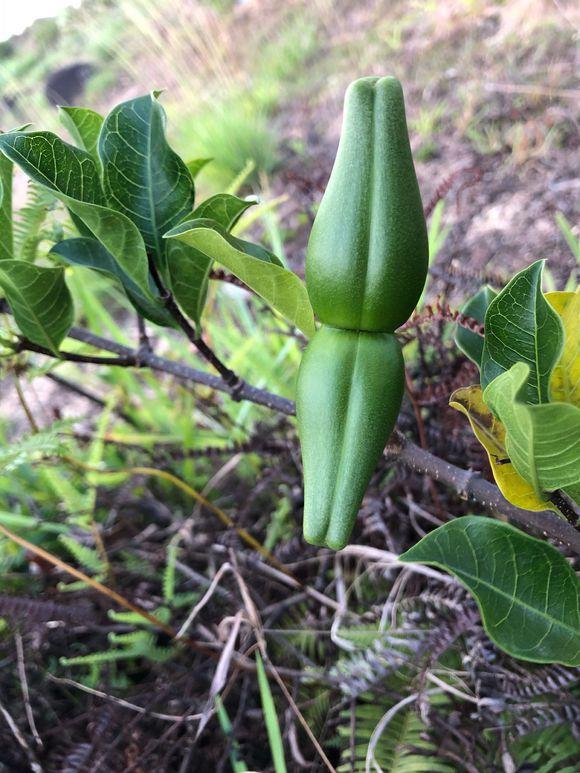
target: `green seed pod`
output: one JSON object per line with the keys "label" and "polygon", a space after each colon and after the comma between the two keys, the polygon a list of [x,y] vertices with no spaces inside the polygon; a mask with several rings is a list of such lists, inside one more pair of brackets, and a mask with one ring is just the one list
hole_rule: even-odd
{"label": "green seed pod", "polygon": [[402,87],[397,79],[369,77],[355,81],[346,92],[342,133],[334,167],[311,232],[307,254],[307,286],[314,311],[324,324],[354,330],[392,332],[408,319],[422,292],[428,268],[428,241],[425,219],[408,138]]}
{"label": "green seed pod", "polygon": [[310,543],[341,549],[347,544],[366,488],[396,421],[404,390],[404,365],[400,345],[393,334],[360,332],[322,326],[310,342],[301,362],[297,387],[297,413],[300,430],[305,486],[304,537]]}

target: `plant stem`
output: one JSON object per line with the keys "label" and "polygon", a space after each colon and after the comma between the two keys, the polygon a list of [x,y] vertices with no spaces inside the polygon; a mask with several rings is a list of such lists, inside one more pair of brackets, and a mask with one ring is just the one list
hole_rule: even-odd
{"label": "plant stem", "polygon": [[165,305],[188,339],[204,358],[209,363],[215,368],[231,391],[232,397],[237,400],[241,399],[239,395],[243,382],[237,375],[222,362],[192,326],[180,310],[172,294],[164,285],[157,269],[151,257],[149,257],[149,267],[151,275]]}
{"label": "plant stem", "polygon": [[[485,480],[477,473],[462,469],[438,457],[412,443],[400,431],[395,431],[385,451],[387,458],[403,464],[414,471],[428,476],[451,487],[461,496],[476,503],[482,508],[494,514],[501,514],[518,523],[524,530],[556,540],[580,555],[580,533],[572,526],[551,511],[534,512],[520,509],[509,503],[495,485]],[[140,357],[139,365],[223,392],[231,394],[231,386],[222,378],[161,357],[151,352],[143,352]],[[103,338],[81,328],[72,328],[68,337],[118,355],[114,358],[102,358],[77,355],[73,361],[91,362],[127,367],[136,366],[136,351],[119,343]],[[295,415],[294,401],[242,382],[235,397],[239,400],[246,400],[286,415]],[[29,349],[53,357],[57,356],[50,351],[21,340],[18,351]],[[61,359],[69,359],[71,355],[60,353]]]}

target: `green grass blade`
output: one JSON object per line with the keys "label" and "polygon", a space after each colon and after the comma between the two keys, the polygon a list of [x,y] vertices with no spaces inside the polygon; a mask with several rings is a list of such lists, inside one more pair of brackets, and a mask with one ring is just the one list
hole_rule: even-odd
{"label": "green grass blade", "polygon": [[258,680],[264,717],[275,770],[276,773],[286,773],[286,766],[282,738],[273,698],[260,653],[256,651],[256,659]]}

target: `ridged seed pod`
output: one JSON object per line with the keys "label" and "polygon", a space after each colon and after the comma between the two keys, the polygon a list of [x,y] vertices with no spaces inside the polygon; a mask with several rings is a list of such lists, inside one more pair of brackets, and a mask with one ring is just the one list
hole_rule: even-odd
{"label": "ridged seed pod", "polygon": [[395,78],[364,78],[352,84],[346,94],[343,127],[335,164],[311,232],[307,254],[307,286],[312,305],[322,324],[308,346],[301,363],[297,387],[297,412],[305,481],[304,534],[307,541],[337,549],[346,546],[368,483],[397,419],[404,389],[404,366],[401,349],[393,333],[409,317],[421,295],[428,269],[428,244],[425,220],[408,138],[402,89]]}
{"label": "ridged seed pod", "polygon": [[402,88],[398,80],[392,77],[378,78],[368,77],[356,81],[347,89],[341,138],[330,179],[314,223],[308,245],[306,268],[307,289],[315,312],[322,323],[353,330],[392,332],[409,318],[422,292],[428,270],[428,242],[426,225],[408,137]]}
{"label": "ridged seed pod", "polygon": [[341,550],[347,543],[365,490],[397,419],[404,389],[404,364],[400,346],[394,335],[358,332],[322,326],[311,340],[300,366],[297,394],[297,414],[299,423],[305,484],[304,535],[308,542]]}

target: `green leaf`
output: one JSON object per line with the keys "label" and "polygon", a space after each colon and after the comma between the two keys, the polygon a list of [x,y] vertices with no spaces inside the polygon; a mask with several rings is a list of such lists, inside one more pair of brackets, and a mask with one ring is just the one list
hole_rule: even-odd
{"label": "green leaf", "polygon": [[510,460],[506,447],[506,431],[504,426],[493,414],[484,402],[481,387],[476,385],[455,390],[449,399],[449,405],[467,416],[474,433],[487,452],[494,479],[504,497],[514,505],[521,508],[536,511],[552,509],[559,513],[558,509],[543,497],[537,494],[531,484],[519,474]]}
{"label": "green leaf", "polygon": [[93,159],[86,151],[64,142],[57,136],[49,132],[22,132],[18,131],[0,135],[0,149],[30,177],[56,194],[61,194],[73,200],[106,206],[104,193],[100,182],[98,169]]}
{"label": "green leaf", "polygon": [[[168,243],[167,259],[171,289],[179,304],[189,317],[199,326],[207,297],[208,279],[213,260],[201,251],[176,240]],[[220,193],[209,198],[200,204],[190,216],[194,219],[208,219],[214,221],[227,231],[231,230],[245,211],[257,203],[256,199],[245,200],[229,193]]]}
{"label": "green leaf", "polygon": [[121,213],[108,208],[69,201],[69,206],[72,211],[79,216],[89,230],[112,256],[121,269],[135,284],[143,295],[154,303],[154,298],[150,289],[150,278],[148,261],[144,243],[142,237],[133,223]]}
{"label": "green leaf", "polygon": [[14,132],[9,134],[0,135],[0,149],[34,180],[53,192],[84,224],[90,233],[94,234],[145,296],[150,296],[148,260],[143,239],[133,222],[122,214],[107,207],[101,186],[97,167],[91,156],[85,151],[64,142],[55,135],[47,132],[39,133]]}
{"label": "green leaf", "polygon": [[544,261],[538,261],[517,274],[489,305],[485,318],[485,338],[481,366],[481,384],[484,389],[498,376],[508,370],[518,361],[529,365],[529,376],[524,390],[525,402],[533,404],[549,402],[550,396],[549,389],[551,373],[560,355],[563,342],[563,330],[559,317],[544,297],[541,290],[541,278]]}
{"label": "green leaf", "polygon": [[59,106],[59,117],[63,126],[67,129],[73,140],[78,146],[90,154],[99,167],[100,161],[98,153],[98,140],[104,119],[102,115],[88,108],[75,107],[69,106]]}
{"label": "green leaf", "polygon": [[26,338],[57,353],[61,343],[67,334],[73,322],[74,310],[71,296],[64,280],[64,269],[40,267],[24,261],[7,259],[0,262],[0,285],[3,289],[18,326]]}
{"label": "green leaf", "polygon": [[207,199],[198,206],[192,214],[190,219],[208,219],[213,220],[227,231],[231,230],[237,222],[241,216],[248,208],[257,204],[257,199],[242,199],[234,195],[226,193],[219,193]]}
{"label": "green leaf", "polygon": [[[483,353],[484,339],[482,336],[463,327],[458,327],[455,336],[455,340],[458,347],[467,357],[480,367]],[[460,309],[463,314],[472,318],[483,325],[487,309],[490,303],[497,295],[496,291],[486,284]]]}
{"label": "green leaf", "polygon": [[11,161],[7,157],[0,153],[0,260],[7,259],[12,259],[14,256],[13,235],[12,214],[12,186],[13,166]]}
{"label": "green leaf", "polygon": [[199,250],[183,242],[176,240],[168,241],[167,260],[171,289],[175,298],[185,313],[199,326],[207,295],[209,273],[213,262],[211,258]]}
{"label": "green leaf", "polygon": [[315,331],[313,312],[304,283],[292,272],[282,267],[274,256],[263,248],[232,236],[213,221],[199,220],[184,222],[165,235],[167,239],[180,239],[223,265],[309,337],[313,335]]}
{"label": "green leaf", "polygon": [[400,557],[401,561],[433,564],[454,574],[474,595],[487,633],[500,648],[515,657],[536,662],[556,662],[571,666],[580,665],[580,590],[578,581],[569,563],[553,546],[523,533],[508,524],[482,517],[464,516],[437,528]]}
{"label": "green leaf", "polygon": [[124,214],[136,225],[143,237],[147,250],[152,253],[160,269],[164,270],[166,246],[162,239],[164,233],[182,220],[185,215],[192,210],[194,202],[194,182],[184,162],[168,145],[165,134],[165,113],[153,93],[123,103],[114,108],[105,119],[99,138],[99,153],[103,166],[103,176],[105,189],[110,205]]}
{"label": "green leaf", "polygon": [[564,347],[560,358],[552,373],[550,385],[552,400],[571,403],[580,408],[580,287],[574,292],[552,292],[546,294],[546,298],[559,316],[563,325],[565,336]]}
{"label": "green leaf", "polygon": [[580,483],[580,408],[570,404],[559,402],[537,405],[525,404],[526,387],[529,382],[529,366],[523,363],[516,363],[510,370],[495,379],[484,391],[483,399],[506,428],[506,449],[511,462],[520,475],[531,484],[537,494]]}
{"label": "green leaf", "polygon": [[189,172],[192,178],[195,179],[201,170],[209,163],[214,160],[211,158],[201,158],[192,160],[186,163]]}
{"label": "green leaf", "polygon": [[[51,248],[50,252],[58,255],[71,265],[82,266],[106,273],[120,281],[130,302],[143,317],[158,325],[174,327],[176,323],[172,316],[166,311],[151,280],[150,287],[151,296],[146,296],[99,241],[90,238],[80,237],[63,240]],[[150,300],[153,295],[155,300]]]}
{"label": "green leaf", "polygon": [[271,752],[274,765],[275,773],[286,773],[286,767],[282,737],[279,725],[274,702],[265,670],[260,653],[256,651],[256,658],[257,674],[264,718]]}
{"label": "green leaf", "polygon": [[563,491],[574,501],[576,505],[580,506],[580,484],[576,484],[571,486],[567,486]]}

